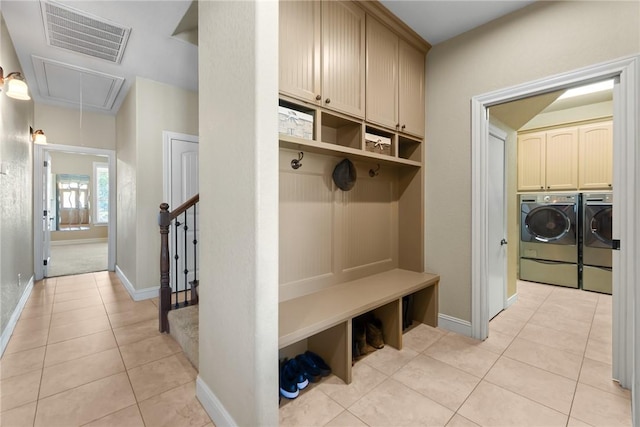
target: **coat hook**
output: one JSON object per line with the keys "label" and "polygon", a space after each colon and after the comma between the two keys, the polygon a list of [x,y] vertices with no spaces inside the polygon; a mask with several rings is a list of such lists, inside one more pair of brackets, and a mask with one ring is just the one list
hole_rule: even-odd
{"label": "coat hook", "polygon": [[369,171],[369,175],[370,177],[374,177],[379,175],[380,165],[381,164],[377,164],[377,166],[375,170],[374,169],[370,169]]}
{"label": "coat hook", "polygon": [[301,161],[303,158],[304,154],[303,152],[299,152],[298,155],[298,159],[292,159],[291,162],[291,167],[295,170],[299,169],[302,165]]}

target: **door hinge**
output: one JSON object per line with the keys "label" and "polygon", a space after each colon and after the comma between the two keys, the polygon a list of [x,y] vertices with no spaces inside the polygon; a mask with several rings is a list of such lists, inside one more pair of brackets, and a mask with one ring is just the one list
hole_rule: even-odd
{"label": "door hinge", "polygon": [[48,166],[48,161],[44,161],[43,164],[44,162],[44,167],[48,167],[49,165]]}
{"label": "door hinge", "polygon": [[44,259],[46,260],[43,260],[43,265],[46,266],[48,265],[48,260]]}
{"label": "door hinge", "polygon": [[619,239],[615,239],[613,240],[612,241],[612,249],[615,250],[620,250],[620,241]]}
{"label": "door hinge", "polygon": [[46,218],[48,214],[48,212],[49,211],[45,210],[43,212],[43,217],[44,217]]}

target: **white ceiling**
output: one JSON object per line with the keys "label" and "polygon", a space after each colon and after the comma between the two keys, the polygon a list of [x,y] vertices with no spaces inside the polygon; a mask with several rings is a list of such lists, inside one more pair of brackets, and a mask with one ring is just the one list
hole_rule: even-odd
{"label": "white ceiling", "polygon": [[[189,42],[197,29],[197,8],[190,8],[192,0],[158,1],[74,1],[62,0],[55,2],[93,17],[132,29],[120,63],[115,63],[56,47],[47,44],[41,1],[36,0],[0,1],[0,7],[33,98],[37,102],[115,114],[118,110],[136,76],[142,77],[191,90],[198,90],[197,64],[198,58],[197,46]],[[510,1],[422,1],[382,0],[383,4],[403,20],[427,41],[434,45],[530,4],[532,0]]]}

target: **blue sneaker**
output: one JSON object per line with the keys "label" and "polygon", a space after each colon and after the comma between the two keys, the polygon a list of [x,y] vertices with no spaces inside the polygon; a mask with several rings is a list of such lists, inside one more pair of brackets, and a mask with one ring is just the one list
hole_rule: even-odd
{"label": "blue sneaker", "polygon": [[280,381],[280,392],[285,398],[294,399],[299,395],[299,390],[306,388],[309,382],[304,376],[296,359],[286,360],[281,364]]}
{"label": "blue sneaker", "polygon": [[331,373],[331,369],[319,355],[310,351],[306,351],[304,354],[309,362],[313,366],[319,370],[322,376],[327,376]]}
{"label": "blue sneaker", "polygon": [[316,382],[320,380],[321,376],[321,371],[313,361],[305,354],[300,354],[295,358],[299,365],[305,378],[311,382]]}

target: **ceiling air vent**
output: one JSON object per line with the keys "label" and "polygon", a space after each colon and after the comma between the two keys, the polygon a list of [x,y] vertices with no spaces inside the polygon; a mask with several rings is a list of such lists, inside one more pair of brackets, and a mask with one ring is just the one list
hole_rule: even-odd
{"label": "ceiling air vent", "polygon": [[123,27],[57,3],[47,2],[41,2],[46,37],[49,45],[54,46],[120,64],[130,32],[130,28]]}

